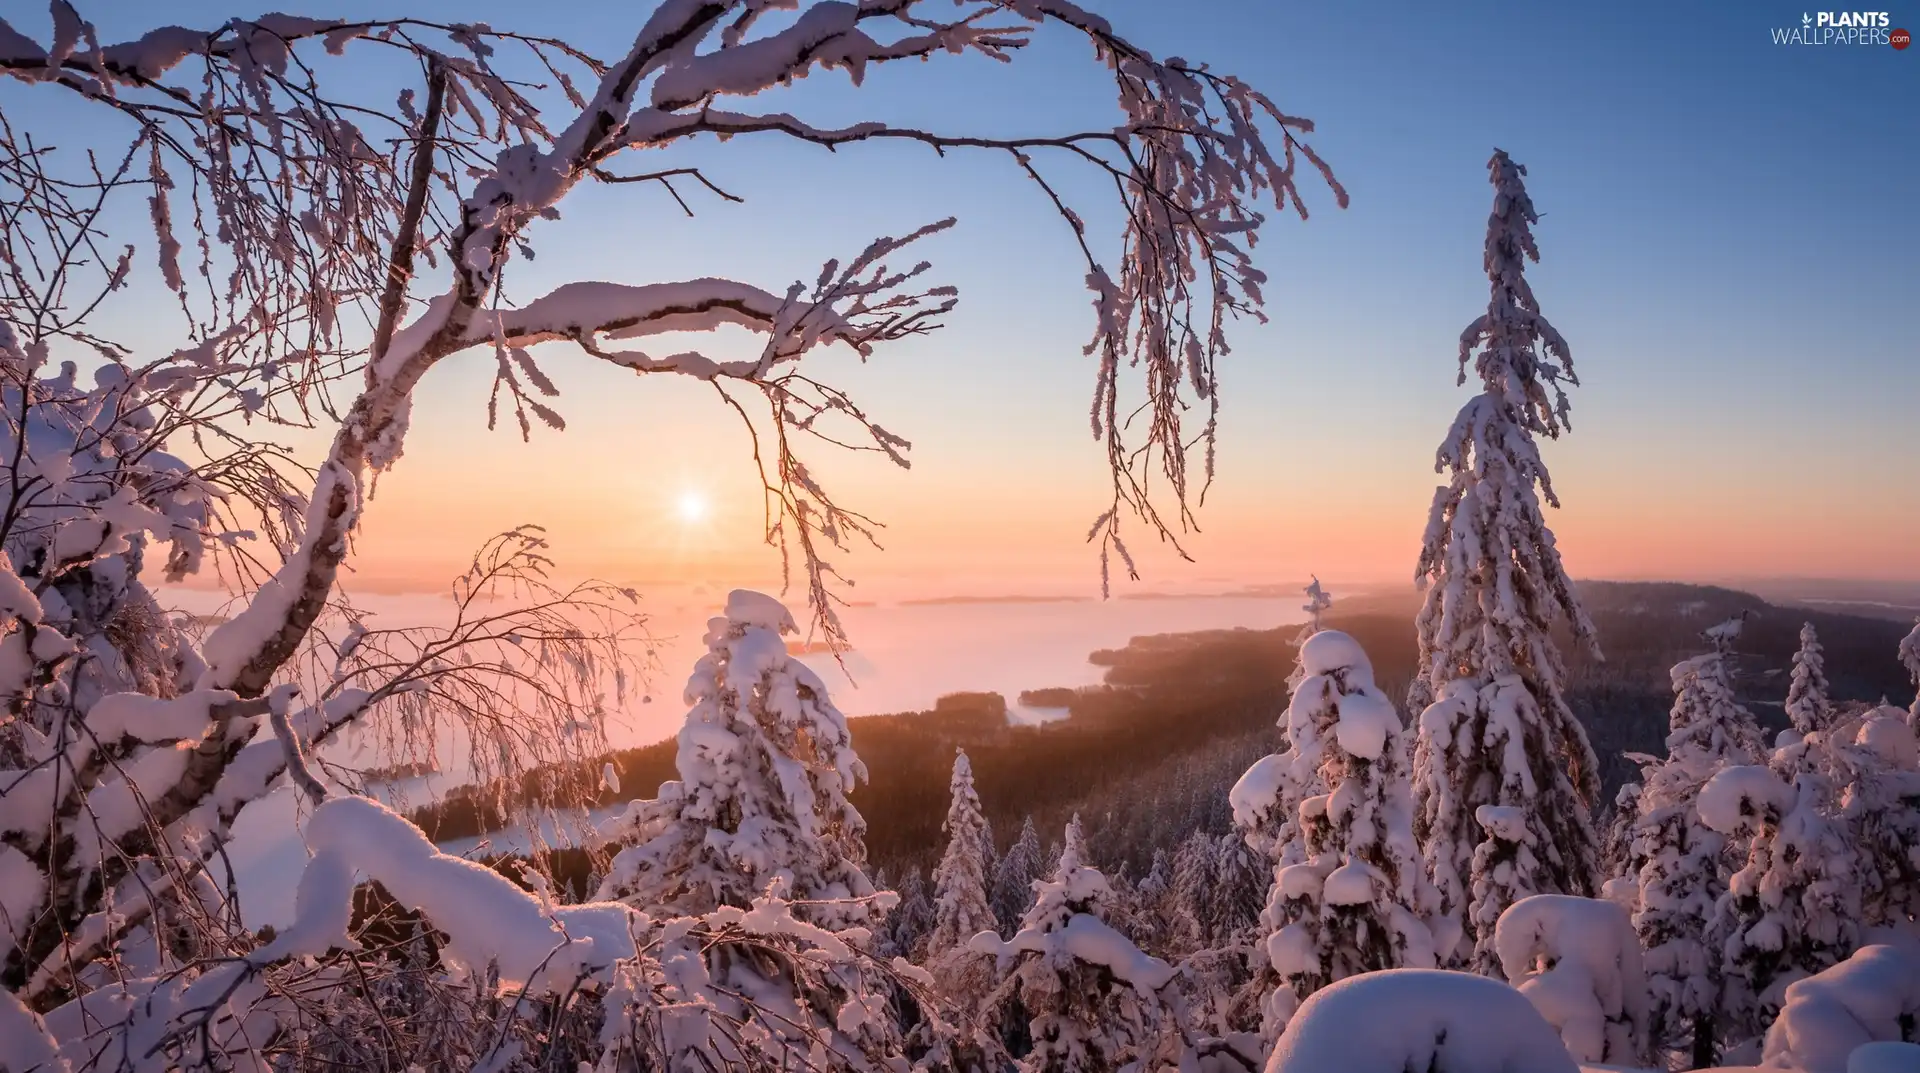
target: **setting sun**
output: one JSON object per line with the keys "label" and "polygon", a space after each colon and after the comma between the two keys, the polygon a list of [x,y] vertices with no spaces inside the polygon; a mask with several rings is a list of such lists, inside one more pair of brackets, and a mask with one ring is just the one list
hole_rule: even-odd
{"label": "setting sun", "polygon": [[688,491],[681,494],[676,505],[676,511],[682,523],[693,524],[705,520],[709,514],[709,505],[705,496],[696,491]]}

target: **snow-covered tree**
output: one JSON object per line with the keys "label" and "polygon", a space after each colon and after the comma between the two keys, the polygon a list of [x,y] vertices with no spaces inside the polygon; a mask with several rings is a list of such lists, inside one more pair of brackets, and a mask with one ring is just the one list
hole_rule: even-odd
{"label": "snow-covered tree", "polygon": [[1791,678],[1785,709],[1795,733],[1802,736],[1826,729],[1831,719],[1832,707],[1829,697],[1830,689],[1825,673],[1824,653],[1813,625],[1806,622],[1799,633],[1799,647],[1793,659]]}
{"label": "snow-covered tree", "polygon": [[1911,1061],[1918,1056],[1910,1049],[1901,1056],[1907,1063],[1882,1067],[1853,1065],[1854,1057],[1873,1044],[1920,1043],[1920,950],[1908,945],[1873,945],[1860,950],[1845,961],[1787,988],[1785,1006],[1765,1037],[1763,1056],[1767,1068],[1800,1070],[1809,1073],[1867,1073],[1915,1068]]}
{"label": "snow-covered tree", "polygon": [[1916,626],[1901,640],[1898,650],[1899,658],[1915,684],[1916,694],[1910,705],[1908,719],[1909,727],[1916,735],[1920,735],[1920,620],[1916,620]]}
{"label": "snow-covered tree", "polygon": [[1717,905],[1706,936],[1724,957],[1726,977],[1740,985],[1728,991],[1729,1034],[1735,1038],[1758,1037],[1784,1003],[1787,985],[1820,972],[1848,957],[1858,945],[1860,912],[1857,859],[1843,827],[1831,817],[1830,791],[1820,774],[1804,774],[1787,784],[1762,765],[1724,767],[1701,789],[1698,806],[1703,821],[1723,835],[1747,846],[1746,864],[1732,876]]}
{"label": "snow-covered tree", "polygon": [[[1598,762],[1563,693],[1564,663],[1549,630],[1563,620],[1596,657],[1597,641],[1542,513],[1541,504],[1559,505],[1535,437],[1556,437],[1568,427],[1564,383],[1577,383],[1566,341],[1544,317],[1522,270],[1539,255],[1531,229],[1538,218],[1523,182],[1524,168],[1497,150],[1488,165],[1495,199],[1486,234],[1484,264],[1492,289],[1487,311],[1461,334],[1459,353],[1461,383],[1472,358],[1483,391],[1462,408],[1438,453],[1437,467],[1450,481],[1435,492],[1416,575],[1428,592],[1416,622],[1420,659],[1408,703],[1419,714],[1415,769],[1419,832],[1444,911],[1462,920],[1466,951],[1482,941],[1508,903],[1475,904],[1470,877],[1476,849],[1491,838],[1477,819],[1482,806],[1521,809],[1533,850],[1517,861],[1510,892],[1592,894],[1596,884],[1597,846],[1589,811],[1598,792]],[[1482,949],[1481,967],[1494,968]]]}
{"label": "snow-covered tree", "polygon": [[1052,862],[1048,874],[1049,879],[1059,879],[1078,868],[1092,865],[1091,856],[1087,847],[1083,824],[1079,814],[1074,812],[1064,830],[1063,838],[1056,853],[1052,854]]}
{"label": "snow-covered tree", "polygon": [[[1311,637],[1323,629],[1322,616],[1334,603],[1331,594],[1325,591],[1316,575],[1304,590],[1308,601],[1301,608],[1310,616],[1293,641],[1296,648],[1302,645]],[[1290,691],[1295,690],[1307,675],[1303,661],[1297,659],[1286,683]]]}
{"label": "snow-covered tree", "polygon": [[1033,904],[1034,896],[1032,884],[1043,877],[1045,869],[1044,851],[1031,815],[1024,817],[1021,831],[995,865],[991,893],[992,904],[1003,934],[1010,934],[1018,928],[1021,919]]}
{"label": "snow-covered tree", "polygon": [[1665,760],[1642,757],[1642,788],[1626,857],[1635,907],[1633,922],[1645,951],[1645,966],[1651,990],[1650,1036],[1659,1048],[1690,1046],[1695,1069],[1715,1064],[1721,1032],[1725,985],[1724,960],[1709,943],[1707,933],[1734,867],[1725,835],[1706,822],[1699,808],[1702,789],[1722,769],[1754,762],[1759,742],[1757,724],[1734,696],[1727,661],[1738,630],[1738,618],[1706,632],[1713,651],[1673,666],[1669,676],[1675,692]]}
{"label": "snow-covered tree", "polygon": [[1568,1053],[1555,1030],[1522,995],[1502,982],[1471,974],[1425,969],[1401,969],[1360,975],[1322,989],[1304,1003],[1273,1052],[1265,1073],[1408,1073],[1484,1073],[1495,1070],[1535,1073],[1579,1073],[1580,1067]]}
{"label": "snow-covered tree", "polygon": [[1639,804],[1642,787],[1639,782],[1627,782],[1617,791],[1610,811],[1601,844],[1601,860],[1609,877],[1620,877],[1636,874],[1640,863],[1632,859],[1633,830],[1638,820]]}
{"label": "snow-covered tree", "polygon": [[1514,903],[1496,924],[1496,943],[1504,975],[1559,1032],[1570,1054],[1581,1063],[1604,1063],[1614,1066],[1642,1066],[1653,1058],[1648,1031],[1648,991],[1638,939],[1625,911],[1611,902],[1560,895],[1534,895]]}
{"label": "snow-covered tree", "polygon": [[1127,1068],[1162,1068],[1169,1057],[1177,1063],[1181,1032],[1161,993],[1174,979],[1173,967],[1144,953],[1107,922],[1113,895],[1105,875],[1083,861],[1084,841],[1070,827],[1055,873],[1036,887],[1036,901],[1010,940],[982,932],[971,943],[976,952],[995,955],[1007,971],[996,995],[1017,998],[1029,1016],[1032,1047],[1015,1065],[1023,1073],[1086,1073]]}
{"label": "snow-covered tree", "polygon": [[1298,845],[1283,850],[1262,919],[1269,932],[1265,950],[1278,982],[1265,1010],[1264,1031],[1275,1039],[1300,1001],[1327,984],[1361,973],[1401,967],[1432,967],[1437,949],[1429,925],[1436,903],[1413,837],[1407,734],[1392,703],[1377,689],[1365,651],[1346,633],[1327,630],[1315,634],[1301,647],[1301,663],[1308,672],[1289,704],[1287,727],[1293,748],[1287,780],[1297,786],[1317,781],[1326,791],[1301,801]]}
{"label": "snow-covered tree", "polygon": [[662,784],[657,798],[638,801],[600,827],[603,838],[624,844],[610,864],[598,897],[626,901],[649,910],[696,916],[724,905],[747,908],[775,882],[790,901],[822,904],[803,910],[828,927],[876,924],[870,900],[876,891],[864,870],[864,820],[846,796],[867,773],[851,744],[845,717],[834,707],[819,676],[789,654],[783,635],[796,631],[793,617],[775,598],[737,589],[728,596],[724,615],[708,621],[707,650],[687,682],[688,717],[678,737],[677,780]]}
{"label": "snow-covered tree", "polygon": [[1204,831],[1194,830],[1182,841],[1172,860],[1171,910],[1169,924],[1177,933],[1177,941],[1183,951],[1205,948],[1217,930],[1212,893],[1218,881],[1216,844]]}
{"label": "snow-covered tree", "polygon": [[[928,939],[936,918],[936,905],[928,893],[925,880],[918,869],[909,869],[903,880],[891,888],[897,899],[896,904],[880,923],[879,950],[888,956],[899,956],[918,963],[925,960],[928,952]],[[876,882],[876,888],[889,889],[885,884]]]}
{"label": "snow-covered tree", "polygon": [[950,808],[943,828],[948,836],[948,846],[934,873],[935,920],[928,942],[928,957],[935,957],[967,942],[977,933],[998,928],[987,895],[986,823],[974,785],[970,763],[964,751],[956,753],[950,784]]}
{"label": "snow-covered tree", "polygon": [[1734,682],[1734,646],[1742,631],[1745,613],[1703,631],[1713,650],[1672,667],[1669,674],[1677,696],[1670,717],[1669,752],[1692,750],[1734,764],[1755,763],[1770,755],[1753,714],[1739,703]]}
{"label": "snow-covered tree", "polygon": [[1213,880],[1207,901],[1212,931],[1208,939],[1212,945],[1221,945],[1234,941],[1240,934],[1257,925],[1272,878],[1271,862],[1255,855],[1249,846],[1235,833],[1230,832],[1211,839],[1214,850]]}
{"label": "snow-covered tree", "polygon": [[[1325,790],[1316,782],[1298,783],[1289,776],[1295,765],[1285,710],[1278,719],[1279,737],[1277,752],[1267,755],[1250,767],[1228,792],[1235,827],[1247,845],[1270,864],[1279,861],[1284,852],[1297,852],[1299,842],[1298,807],[1302,798]],[[1321,614],[1332,605],[1332,599],[1315,576],[1305,590],[1308,600],[1302,608],[1310,617],[1292,641],[1297,650],[1322,629]],[[1308,675],[1303,658],[1297,657],[1286,682],[1290,695],[1296,692]],[[1317,766],[1310,762],[1307,766],[1317,779]],[[1297,856],[1289,860],[1297,864]]]}

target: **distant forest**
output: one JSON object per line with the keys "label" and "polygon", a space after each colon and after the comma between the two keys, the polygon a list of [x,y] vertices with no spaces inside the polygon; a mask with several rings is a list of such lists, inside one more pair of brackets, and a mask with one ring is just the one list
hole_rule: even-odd
{"label": "distant forest", "polygon": [[[1070,710],[1067,718],[1040,726],[1008,725],[1006,700],[995,693],[951,694],[930,711],[852,718],[853,743],[872,776],[852,797],[869,824],[866,840],[872,864],[894,879],[931,868],[941,852],[953,751],[968,751],[980,797],[1002,851],[1030,815],[1045,838],[1057,838],[1071,814],[1081,814],[1091,849],[1103,867],[1141,875],[1158,849],[1170,852],[1193,830],[1222,833],[1230,826],[1226,791],[1252,762],[1274,749],[1299,626],[1269,630],[1235,629],[1135,637],[1124,649],[1095,651],[1089,659],[1106,670],[1102,686],[1029,691],[1027,699]],[[1785,725],[1786,674],[1803,621],[1819,629],[1835,700],[1908,702],[1914,691],[1894,653],[1909,625],[1889,620],[1775,606],[1749,593],[1684,584],[1588,582],[1580,594],[1599,631],[1606,662],[1595,663],[1566,636],[1558,640],[1570,663],[1569,698],[1603,764],[1603,805],[1635,771],[1624,752],[1662,753],[1672,695],[1667,668],[1705,649],[1700,630],[1744,610],[1754,614],[1740,640],[1740,694],[1769,733]],[[512,786],[464,787],[410,817],[437,840],[471,837],[506,827],[528,809],[553,804],[600,807],[647,795],[675,776],[672,740],[620,751],[575,769],[533,771]],[[1340,601],[1325,622],[1356,637],[1374,660],[1377,680],[1391,696],[1403,696],[1417,659],[1412,621],[1419,599],[1412,591]],[[575,850],[552,862],[557,873],[580,883],[593,865]],[[601,763],[612,763],[622,791],[611,793],[601,783]]]}

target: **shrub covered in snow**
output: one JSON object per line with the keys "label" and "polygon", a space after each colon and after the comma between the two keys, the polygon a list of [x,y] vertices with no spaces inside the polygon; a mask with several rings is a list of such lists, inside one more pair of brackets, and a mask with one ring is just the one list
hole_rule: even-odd
{"label": "shrub covered in snow", "polygon": [[1522,995],[1504,983],[1475,975],[1434,970],[1402,969],[1355,976],[1320,990],[1300,1007],[1272,1054],[1265,1073],[1578,1073],[1579,1068],[1552,1027]]}
{"label": "shrub covered in snow", "polygon": [[1877,945],[1863,948],[1842,963],[1786,987],[1784,1007],[1765,1037],[1764,1063],[1804,1073],[1850,1073],[1847,1063],[1856,1050],[1874,1042],[1920,1042],[1920,954],[1911,948]]}
{"label": "shrub covered in snow", "polygon": [[1626,911],[1609,902],[1559,895],[1535,895],[1514,903],[1497,923],[1496,944],[1504,975],[1559,1032],[1571,1055],[1583,1063],[1639,1065],[1653,1058],[1648,1032],[1648,993],[1638,940]]}

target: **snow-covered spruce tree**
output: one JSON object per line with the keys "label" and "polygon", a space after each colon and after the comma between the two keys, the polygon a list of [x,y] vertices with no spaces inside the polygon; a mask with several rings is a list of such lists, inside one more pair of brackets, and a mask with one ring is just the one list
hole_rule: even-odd
{"label": "snow-covered spruce tree", "polygon": [[1157,1069],[1178,1063],[1182,1032],[1161,994],[1173,980],[1175,970],[1164,961],[1148,956],[1107,922],[1113,898],[1106,876],[1083,860],[1084,842],[1070,825],[1058,864],[1051,877],[1036,885],[1036,899],[1009,940],[984,932],[970,942],[976,952],[996,956],[1006,972],[990,1003],[1016,998],[1030,1019],[1031,1048],[1015,1065],[1023,1073],[1089,1073],[1130,1068]]}
{"label": "snow-covered spruce tree", "polygon": [[1611,902],[1560,895],[1534,895],[1514,903],[1496,924],[1496,942],[1504,974],[1557,1030],[1573,1058],[1582,1063],[1640,1067],[1654,1059],[1648,1028],[1648,991],[1638,939],[1625,911]]}
{"label": "snow-covered spruce tree", "polygon": [[908,869],[904,879],[895,887],[890,888],[876,880],[876,887],[883,890],[892,889],[898,900],[883,922],[879,951],[889,957],[899,956],[917,963],[924,960],[927,939],[935,921],[935,905],[927,890],[926,883],[919,869]]}
{"label": "snow-covered spruce tree", "polygon": [[1865,926],[1906,931],[1920,925],[1920,856],[1913,851],[1920,842],[1920,770],[1891,763],[1886,752],[1856,743],[1823,743],[1837,783],[1841,786],[1841,818],[1847,826],[1849,842],[1860,856],[1862,922]]}
{"label": "snow-covered spruce tree", "polygon": [[1739,703],[1734,682],[1734,646],[1742,633],[1745,613],[1702,632],[1712,650],[1670,668],[1670,678],[1677,696],[1670,717],[1669,751],[1695,750],[1730,764],[1758,763],[1770,755],[1754,715]]}
{"label": "snow-covered spruce tree", "polygon": [[1806,622],[1800,632],[1798,649],[1793,659],[1791,680],[1785,706],[1794,733],[1800,737],[1827,729],[1832,717],[1832,705],[1829,699],[1830,690],[1824,669],[1824,654],[1813,625]]}
{"label": "snow-covered spruce tree", "polygon": [[1830,816],[1830,791],[1821,775],[1804,773],[1789,785],[1764,766],[1727,766],[1713,776],[1699,794],[1701,818],[1718,832],[1748,846],[1746,864],[1731,877],[1708,929],[1709,944],[1724,956],[1727,979],[1738,985],[1727,989],[1727,1035],[1736,1041],[1760,1037],[1785,1003],[1785,987],[1845,960],[1858,947],[1860,911],[1856,853],[1848,843],[1845,828]]}
{"label": "snow-covered spruce tree", "polygon": [[1487,935],[1506,903],[1474,904],[1470,876],[1476,848],[1489,839],[1476,815],[1482,806],[1521,808],[1534,849],[1502,891],[1588,895],[1596,888],[1597,847],[1589,810],[1598,791],[1598,761],[1563,695],[1564,664],[1549,631],[1560,620],[1597,656],[1598,644],[1545,521],[1540,504],[1559,505],[1535,437],[1556,437],[1568,427],[1564,383],[1577,383],[1566,342],[1544,317],[1523,272],[1525,260],[1539,260],[1531,228],[1538,218],[1523,182],[1525,169],[1497,150],[1488,165],[1495,199],[1488,223],[1484,262],[1492,289],[1487,311],[1461,334],[1459,354],[1461,383],[1471,358],[1483,390],[1462,408],[1438,453],[1438,468],[1450,481],[1436,491],[1415,576],[1428,590],[1416,623],[1421,662],[1409,692],[1409,707],[1419,714],[1415,766],[1418,832],[1445,912],[1462,920],[1464,949],[1442,951],[1447,962],[1470,955],[1482,971],[1498,972]]}
{"label": "snow-covered spruce tree", "polygon": [[1706,822],[1699,807],[1702,789],[1719,771],[1758,760],[1759,733],[1751,715],[1734,697],[1728,660],[1742,620],[1734,618],[1705,632],[1713,651],[1675,665],[1669,672],[1675,694],[1665,759],[1641,758],[1644,774],[1627,856],[1634,893],[1633,923],[1646,952],[1644,961],[1651,992],[1649,1037],[1659,1049],[1689,1047],[1694,1069],[1715,1064],[1723,1025],[1724,959],[1711,945],[1707,932],[1734,867],[1725,835]]}
{"label": "snow-covered spruce tree", "polygon": [[[1601,844],[1601,858],[1610,886],[1620,877],[1636,877],[1640,863],[1632,858],[1633,831],[1638,820],[1640,796],[1643,788],[1639,782],[1627,782],[1617,791],[1610,811]],[[1608,893],[1608,898],[1615,900],[1625,897],[1629,902],[1634,899],[1629,895]]]}
{"label": "snow-covered spruce tree", "polygon": [[1021,831],[995,865],[991,893],[992,904],[1002,934],[1010,934],[1018,929],[1020,921],[1033,903],[1034,896],[1032,884],[1043,877],[1045,868],[1044,851],[1031,815],[1024,817]]}
{"label": "snow-covered spruce tree", "polygon": [[[1316,780],[1302,783],[1289,779],[1288,772],[1295,766],[1285,710],[1278,721],[1279,749],[1253,764],[1228,793],[1235,826],[1249,847],[1270,862],[1282,862],[1282,853],[1296,853],[1283,863],[1298,863],[1300,800],[1325,790]],[[1332,599],[1315,576],[1304,590],[1309,600],[1302,608],[1310,617],[1292,641],[1297,650],[1322,629],[1322,613],[1332,606]],[[1290,696],[1308,676],[1303,658],[1297,656],[1287,681]],[[1309,762],[1313,775],[1317,779],[1317,763]]]}
{"label": "snow-covered spruce tree", "polygon": [[1079,814],[1074,812],[1064,830],[1062,840],[1052,854],[1046,871],[1047,879],[1056,880],[1082,866],[1092,866],[1091,855],[1087,847],[1083,824]]}
{"label": "snow-covered spruce tree", "polygon": [[1901,640],[1898,650],[1899,658],[1915,684],[1916,692],[1914,700],[1910,703],[1908,719],[1909,727],[1916,735],[1920,737],[1920,620],[1916,620],[1916,626]]}
{"label": "snow-covered spruce tree", "polygon": [[628,902],[651,912],[694,916],[724,905],[747,908],[774,883],[815,923],[834,928],[877,924],[873,885],[865,873],[864,820],[846,796],[867,773],[852,746],[845,717],[834,707],[819,676],[788,653],[783,635],[796,631],[794,619],[777,599],[737,589],[729,595],[724,615],[709,621],[704,654],[687,682],[688,717],[678,737],[677,780],[662,784],[657,798],[632,802],[623,814],[601,824],[602,838],[625,845],[613,858],[597,897]]}
{"label": "snow-covered spruce tree", "polygon": [[993,959],[974,950],[968,944],[975,935],[985,932],[997,934],[997,921],[987,896],[987,877],[990,843],[985,842],[986,827],[967,755],[961,750],[955,757],[950,784],[950,807],[944,828],[948,837],[948,846],[934,874],[933,921],[927,939],[924,963],[937,981],[942,995],[955,1007],[962,1021],[961,1038],[953,1048],[958,1062],[975,1062],[990,1049],[997,1025],[982,1004],[997,982]]}
{"label": "snow-covered spruce tree", "polygon": [[[1315,575],[1304,591],[1308,599],[1302,609],[1310,617],[1293,641],[1296,648],[1302,645],[1311,637],[1323,629],[1322,618],[1325,611],[1331,608],[1333,601],[1331,594],[1325,591]],[[1290,691],[1296,689],[1307,675],[1302,661],[1296,659],[1295,667],[1290,673],[1287,684]]]}
{"label": "snow-covered spruce tree", "polygon": [[1183,954],[1206,947],[1217,928],[1212,893],[1218,881],[1215,841],[1203,831],[1195,829],[1182,841],[1173,858],[1170,927],[1174,933],[1164,940]]}
{"label": "snow-covered spruce tree", "polygon": [[1243,839],[1232,831],[1214,838],[1214,881],[1209,889],[1210,918],[1214,931],[1208,941],[1217,946],[1232,943],[1244,932],[1257,925],[1271,884],[1272,872],[1270,862],[1256,856]]}
{"label": "snow-covered spruce tree", "polygon": [[947,848],[934,874],[935,921],[928,942],[928,954],[931,959],[964,944],[980,931],[996,929],[996,922],[987,895],[986,823],[974,785],[970,763],[964,751],[958,751],[952,769],[949,812],[943,828],[949,838]]}
{"label": "snow-covered spruce tree", "polygon": [[1413,838],[1407,735],[1393,706],[1374,684],[1371,665],[1361,647],[1346,633],[1328,630],[1314,634],[1301,648],[1301,665],[1308,671],[1288,706],[1288,735],[1294,746],[1288,780],[1304,785],[1313,773],[1328,792],[1306,798],[1300,805],[1302,845],[1281,855],[1290,861],[1277,869],[1263,920],[1270,933],[1265,948],[1278,985],[1267,1001],[1262,1030],[1269,1040],[1276,1039],[1299,1002],[1326,985],[1355,974],[1393,968],[1434,966],[1437,952],[1429,924],[1437,904]]}

